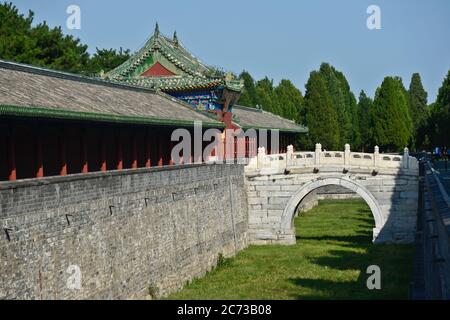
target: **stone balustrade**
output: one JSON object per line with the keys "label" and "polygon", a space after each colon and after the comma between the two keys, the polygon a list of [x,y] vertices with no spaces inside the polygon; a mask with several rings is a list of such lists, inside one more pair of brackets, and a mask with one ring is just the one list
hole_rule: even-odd
{"label": "stone balustrade", "polygon": [[311,167],[318,168],[329,166],[341,166],[345,168],[356,167],[367,168],[375,170],[378,169],[392,169],[396,170],[418,172],[418,163],[416,158],[410,156],[408,148],[405,148],[403,155],[389,154],[384,154],[379,152],[379,148],[377,145],[373,153],[352,152],[349,144],[345,144],[345,151],[329,151],[323,150],[321,144],[316,144],[315,152],[295,152],[292,145],[288,146],[287,153],[279,154],[266,155],[264,147],[258,148],[258,154],[256,158],[250,160],[247,166],[248,170],[267,170],[271,169],[277,171],[288,170],[294,168]]}

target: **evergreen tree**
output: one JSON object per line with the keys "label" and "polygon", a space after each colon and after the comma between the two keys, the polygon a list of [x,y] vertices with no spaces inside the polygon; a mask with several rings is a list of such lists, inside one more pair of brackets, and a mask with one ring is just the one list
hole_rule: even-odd
{"label": "evergreen tree", "polygon": [[435,105],[434,116],[435,132],[434,145],[442,147],[450,147],[450,69],[440,88],[438,94]]}
{"label": "evergreen tree", "polygon": [[428,94],[424,89],[422,84],[420,75],[418,73],[414,73],[412,76],[409,89],[408,94],[410,113],[412,121],[413,127],[413,141],[414,149],[421,149],[425,140],[424,131],[426,127],[429,116],[429,110],[427,104],[427,98]]}
{"label": "evergreen tree", "polygon": [[11,3],[2,3],[0,6],[0,58],[6,60],[18,62],[62,71],[87,74],[96,73],[102,70],[106,71],[115,67],[122,63],[125,58],[129,56],[129,51],[122,52],[118,53],[114,50],[97,50],[97,53],[91,59],[87,50],[88,47],[72,36],[63,34],[61,27],[50,28],[45,21],[33,26],[34,13],[30,10],[27,16],[20,14],[16,6]]}
{"label": "evergreen tree", "polygon": [[335,109],[338,116],[340,142],[339,143],[341,150],[346,143],[352,143],[353,136],[352,133],[352,112],[350,104],[350,92],[348,84],[343,75],[327,63],[322,63],[319,71],[325,80],[328,91],[331,96],[334,109]]}
{"label": "evergreen tree", "polygon": [[290,80],[283,79],[279,84],[274,90],[274,99],[276,106],[277,104],[276,110],[279,110],[279,115],[287,119],[296,121],[297,123],[301,123],[301,111],[303,104],[303,97],[300,91],[294,85]]}
{"label": "evergreen tree", "polygon": [[252,107],[256,107],[258,99],[254,80],[250,74],[250,73],[244,70],[239,76],[239,80],[240,79],[244,80],[244,90],[239,100],[239,104],[245,106]]}
{"label": "evergreen tree", "polygon": [[386,77],[383,81],[381,87],[377,89],[371,114],[371,119],[373,131],[373,142],[379,146],[383,151],[394,152],[400,151],[410,143],[412,128],[412,122],[410,117],[407,97],[406,92],[400,79],[392,77]]}
{"label": "evergreen tree", "polygon": [[83,73],[88,74],[94,75],[98,74],[103,71],[103,72],[107,72],[117,67],[130,58],[130,50],[125,50],[124,52],[121,48],[118,52],[114,49],[100,49],[96,48],[96,53],[92,56],[87,65]]}
{"label": "evergreen tree", "polygon": [[364,91],[362,90],[359,97],[358,108],[358,113],[360,129],[361,147],[363,151],[369,151],[373,145],[371,138],[372,134],[371,127],[371,111],[373,103],[372,99],[366,95]]}
{"label": "evergreen tree", "polygon": [[340,147],[339,130],[339,126],[337,118],[337,113],[333,106],[332,98],[327,88],[326,82],[322,75],[319,72],[313,71],[310,75],[309,79],[306,85],[305,99],[305,108],[304,110],[306,122],[309,128],[309,134],[301,137],[302,147],[313,150],[315,143],[321,143],[324,149],[336,150]]}
{"label": "evergreen tree", "polygon": [[275,102],[274,95],[273,80],[269,80],[266,76],[264,79],[258,81],[256,84],[257,104],[267,111],[277,114],[279,114],[279,111]]}

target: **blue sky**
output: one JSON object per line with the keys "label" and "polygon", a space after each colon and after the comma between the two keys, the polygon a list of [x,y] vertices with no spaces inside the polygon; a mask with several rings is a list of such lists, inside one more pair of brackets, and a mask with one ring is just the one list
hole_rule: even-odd
{"label": "blue sky", "polygon": [[[450,0],[419,1],[415,0],[312,0],[308,1],[290,0],[228,0],[224,1],[206,0],[129,0],[125,1],[97,0],[12,0],[22,12],[34,10],[36,23],[45,20],[52,26],[61,25],[65,32],[78,37],[94,51],[95,47],[104,48],[128,48],[136,52],[153,32],[155,21],[159,22],[161,32],[170,35],[176,30],[180,41],[193,53],[205,63],[238,73],[243,69],[247,70],[257,79],[268,76],[276,82],[284,78],[290,79],[304,92],[304,86],[311,71],[318,68],[321,62],[327,62],[344,72],[356,96],[362,88],[372,96],[384,77],[390,75],[397,75],[403,78],[405,86],[409,86],[412,72],[420,73],[430,101],[434,101],[443,79],[450,67]],[[381,30],[369,30],[366,25],[367,7],[373,3],[381,8]],[[81,30],[70,30],[66,29],[67,7],[74,4],[81,8]]]}

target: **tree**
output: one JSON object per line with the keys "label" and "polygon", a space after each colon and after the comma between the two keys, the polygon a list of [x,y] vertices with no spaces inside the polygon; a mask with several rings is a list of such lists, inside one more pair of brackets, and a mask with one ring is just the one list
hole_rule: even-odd
{"label": "tree", "polygon": [[84,72],[86,74],[98,74],[103,71],[103,72],[107,72],[117,67],[130,58],[130,50],[123,51],[122,48],[118,51],[114,49],[102,49],[96,48],[96,52],[90,59]]}
{"label": "tree", "polygon": [[256,107],[258,100],[255,84],[255,82],[250,73],[244,70],[239,76],[239,79],[244,80],[244,90],[239,100],[239,104],[245,106],[252,107]]}
{"label": "tree", "polygon": [[359,97],[358,108],[358,115],[360,128],[361,146],[363,151],[366,151],[373,147],[372,139],[371,122],[371,111],[373,103],[372,99],[366,95],[364,91],[362,90]]}
{"label": "tree", "polygon": [[338,145],[342,146],[347,143],[353,143],[352,138],[353,138],[352,129],[352,112],[350,104],[350,92],[349,87],[344,75],[331,66],[327,63],[322,63],[319,71],[325,80],[328,91],[331,96],[333,107],[336,111],[338,116],[339,130],[340,141]]}
{"label": "tree", "polygon": [[383,151],[396,152],[407,146],[410,141],[412,130],[412,123],[409,110],[406,92],[400,79],[393,77],[386,77],[383,81],[381,85],[377,90],[375,97],[371,114],[372,132],[373,142],[379,146]]}
{"label": "tree", "polygon": [[257,104],[261,106],[265,110],[279,115],[279,110],[277,110],[277,106],[274,102],[273,84],[273,80],[268,80],[270,78],[266,77],[261,80],[259,80],[256,84]]}
{"label": "tree", "polygon": [[313,149],[315,143],[321,143],[325,149],[336,150],[339,146],[340,141],[339,136],[339,126],[337,118],[337,113],[333,106],[332,98],[327,88],[326,82],[322,75],[317,71],[313,71],[310,75],[309,79],[306,85],[304,116],[309,129],[309,135],[300,137],[304,148]]}
{"label": "tree", "polygon": [[434,126],[433,143],[435,146],[446,147],[450,147],[450,70],[449,70],[446,77],[443,82],[438,92],[438,94],[434,108],[432,110],[432,125]]}
{"label": "tree", "polygon": [[101,50],[97,49],[97,53],[91,58],[87,50],[88,47],[72,36],[63,34],[61,27],[50,28],[45,21],[33,26],[34,13],[30,10],[27,16],[20,14],[17,8],[11,3],[4,3],[0,5],[0,58],[6,60],[29,64],[31,65],[69,72],[87,74],[97,73],[101,70],[107,71],[117,66],[123,62],[125,58],[129,57],[129,51],[121,52],[117,53],[114,49],[106,50]]}
{"label": "tree", "polygon": [[298,123],[302,123],[301,115],[301,111],[303,104],[303,97],[299,89],[297,89],[291,81],[283,79],[274,90],[274,103],[277,105],[275,109],[278,110],[280,116],[284,117],[284,118],[296,121]]}
{"label": "tree", "polygon": [[412,121],[413,129],[413,141],[414,149],[417,149],[421,147],[425,137],[418,133],[423,133],[424,128],[427,124],[427,121],[429,117],[429,110],[427,106],[427,98],[428,94],[424,89],[422,84],[420,75],[418,73],[414,73],[412,76],[408,92],[409,108]]}

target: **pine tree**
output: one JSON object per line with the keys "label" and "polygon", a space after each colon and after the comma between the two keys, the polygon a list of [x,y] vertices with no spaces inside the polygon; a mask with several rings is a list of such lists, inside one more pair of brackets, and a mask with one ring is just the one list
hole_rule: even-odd
{"label": "pine tree", "polygon": [[256,107],[258,100],[255,84],[255,82],[250,73],[244,70],[239,76],[239,80],[240,79],[244,80],[244,90],[239,100],[239,104],[245,106],[252,107]]}
{"label": "pine tree", "polygon": [[309,135],[301,137],[302,147],[313,150],[315,143],[321,143],[325,149],[336,150],[340,147],[339,130],[339,126],[337,118],[337,113],[333,106],[332,98],[327,88],[326,82],[322,75],[319,72],[313,71],[310,75],[309,79],[306,85],[305,100],[305,110],[304,108],[306,122],[309,128]]}
{"label": "pine tree", "polygon": [[322,63],[319,71],[325,80],[327,87],[332,99],[333,106],[337,113],[340,133],[340,146],[349,143],[354,144],[353,141],[352,119],[351,92],[348,83],[343,74],[327,63]]}
{"label": "pine tree", "polygon": [[122,64],[124,62],[130,58],[130,50],[123,51],[122,49],[118,51],[114,49],[100,49],[96,48],[96,53],[92,56],[83,72],[84,74],[91,75],[97,75],[102,71],[107,72]]}
{"label": "pine tree", "polygon": [[287,119],[296,121],[298,123],[302,123],[301,115],[301,111],[303,104],[303,97],[299,89],[297,89],[291,81],[283,79],[274,90],[274,102],[277,106],[276,109],[280,111],[279,115]]}
{"label": "pine tree", "polygon": [[273,85],[273,80],[269,80],[266,76],[264,79],[258,81],[256,84],[257,104],[267,111],[277,114],[279,114],[279,110],[278,110],[274,100]]}
{"label": "pine tree", "polygon": [[82,44],[79,40],[70,35],[64,35],[61,27],[50,28],[45,21],[33,26],[34,13],[30,10],[27,16],[20,14],[16,6],[11,3],[0,3],[0,58],[6,60],[24,63],[36,66],[69,72],[87,74],[96,73],[102,70],[106,71],[119,65],[129,55],[128,51],[118,53],[114,50],[97,50],[97,53],[91,58],[87,50],[87,45]]}
{"label": "pine tree", "polygon": [[358,113],[360,129],[361,145],[362,151],[366,151],[370,150],[373,145],[371,139],[372,134],[371,127],[371,111],[373,103],[372,99],[366,95],[364,91],[362,90],[359,97],[358,108]]}
{"label": "pine tree", "polygon": [[438,96],[436,100],[435,107],[435,134],[434,145],[442,147],[450,147],[450,69],[447,75],[442,84],[438,92]]}
{"label": "pine tree", "polygon": [[371,114],[371,119],[373,130],[373,142],[379,146],[383,151],[394,152],[401,151],[410,142],[412,131],[412,122],[409,114],[409,110],[406,92],[400,79],[392,77],[386,77],[383,81],[382,85],[377,90]]}
{"label": "pine tree", "polygon": [[422,84],[420,75],[418,73],[414,73],[412,76],[408,92],[409,108],[413,126],[413,138],[414,150],[420,148],[424,140],[424,136],[418,133],[423,133],[423,130],[427,123],[429,116],[429,111],[427,105],[427,98],[428,94],[424,89]]}

